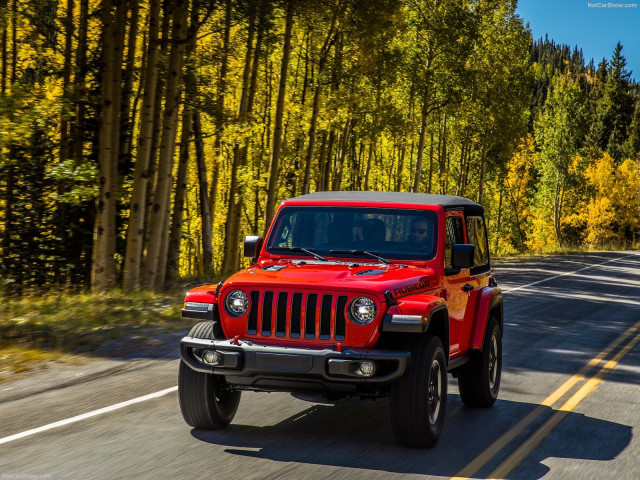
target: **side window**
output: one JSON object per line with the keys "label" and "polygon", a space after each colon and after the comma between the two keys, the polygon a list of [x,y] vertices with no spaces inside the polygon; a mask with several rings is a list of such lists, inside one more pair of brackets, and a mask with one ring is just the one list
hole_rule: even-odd
{"label": "side window", "polygon": [[485,270],[489,265],[489,257],[488,242],[485,225],[483,218],[479,216],[473,216],[471,217],[467,217],[467,230],[469,242],[475,245],[474,264],[474,270],[472,271],[479,272]]}
{"label": "side window", "polygon": [[464,243],[464,238],[462,218],[458,216],[451,216],[446,218],[446,228],[445,251],[445,268],[451,268],[451,262],[452,246],[455,244],[460,244]]}

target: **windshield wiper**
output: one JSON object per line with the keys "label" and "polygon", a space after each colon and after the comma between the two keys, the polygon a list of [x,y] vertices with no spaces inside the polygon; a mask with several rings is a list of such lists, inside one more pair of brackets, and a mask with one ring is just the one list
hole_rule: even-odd
{"label": "windshield wiper", "polygon": [[305,253],[316,258],[317,259],[323,261],[328,261],[327,259],[318,254],[316,254],[314,250],[301,247],[270,247],[270,250],[284,251]]}
{"label": "windshield wiper", "polygon": [[361,250],[331,250],[330,253],[335,254],[350,254],[355,255],[366,256],[377,259],[385,264],[389,265],[390,263],[388,260],[382,257],[377,254],[379,252],[372,252]]}

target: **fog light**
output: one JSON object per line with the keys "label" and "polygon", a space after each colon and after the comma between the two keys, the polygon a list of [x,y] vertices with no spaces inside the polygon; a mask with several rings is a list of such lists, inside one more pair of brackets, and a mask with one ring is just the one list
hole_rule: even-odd
{"label": "fog light", "polygon": [[205,364],[214,366],[219,365],[223,363],[223,355],[216,351],[208,350],[203,353],[203,361]]}
{"label": "fog light", "polygon": [[360,363],[358,373],[363,376],[368,377],[370,377],[374,375],[375,371],[375,366],[374,362],[370,361],[364,361]]}

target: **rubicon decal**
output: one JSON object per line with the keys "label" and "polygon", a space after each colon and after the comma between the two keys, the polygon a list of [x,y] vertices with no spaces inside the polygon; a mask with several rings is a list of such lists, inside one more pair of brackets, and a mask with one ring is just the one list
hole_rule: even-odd
{"label": "rubicon decal", "polygon": [[426,281],[422,281],[417,283],[408,285],[398,288],[393,289],[394,296],[398,296],[409,293],[419,290],[426,289],[430,284]]}

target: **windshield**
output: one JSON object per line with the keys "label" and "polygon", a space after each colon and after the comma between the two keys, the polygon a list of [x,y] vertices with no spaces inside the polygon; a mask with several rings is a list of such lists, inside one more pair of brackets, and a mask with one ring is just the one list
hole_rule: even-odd
{"label": "windshield", "polygon": [[325,257],[345,257],[362,256],[344,252],[352,250],[372,253],[386,259],[425,260],[433,258],[436,252],[436,232],[437,214],[431,211],[386,208],[317,206],[291,206],[281,209],[267,242],[267,249],[270,253],[281,254],[285,252],[297,255],[309,255],[301,249],[310,251]]}

